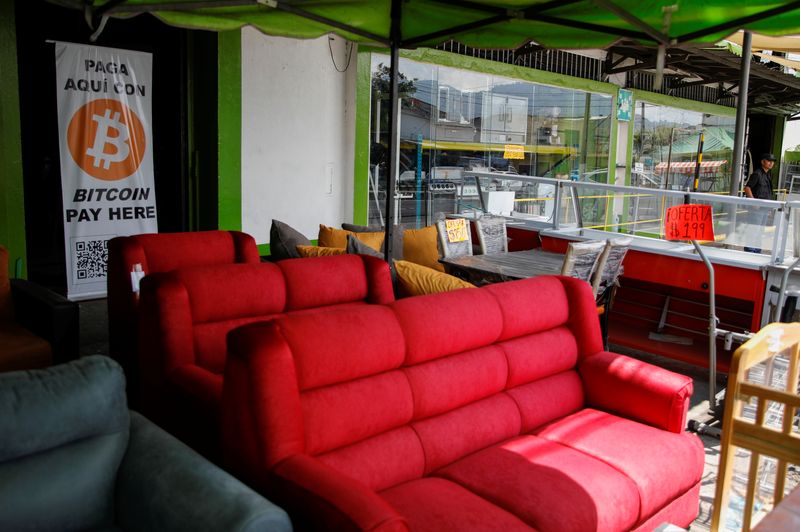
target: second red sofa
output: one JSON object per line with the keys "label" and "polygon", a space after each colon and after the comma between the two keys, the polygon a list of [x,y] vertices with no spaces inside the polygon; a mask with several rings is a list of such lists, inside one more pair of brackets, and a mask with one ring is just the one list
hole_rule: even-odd
{"label": "second red sofa", "polygon": [[227,352],[226,336],[229,331],[244,324],[267,320],[289,313],[312,315],[323,308],[362,306],[368,304],[387,304],[394,300],[390,274],[386,262],[376,258],[359,255],[339,256],[284,260],[276,263],[224,264],[186,268],[148,275],[142,280],[139,307],[139,342],[140,402],[143,413],[214,460],[218,457],[220,403]]}

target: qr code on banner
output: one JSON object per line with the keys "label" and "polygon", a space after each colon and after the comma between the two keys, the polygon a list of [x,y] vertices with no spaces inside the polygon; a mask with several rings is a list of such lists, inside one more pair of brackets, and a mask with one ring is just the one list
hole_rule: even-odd
{"label": "qr code on banner", "polygon": [[75,275],[77,280],[92,280],[106,277],[107,262],[108,256],[108,239],[100,238],[102,239],[84,240],[80,240],[74,241],[74,253]]}

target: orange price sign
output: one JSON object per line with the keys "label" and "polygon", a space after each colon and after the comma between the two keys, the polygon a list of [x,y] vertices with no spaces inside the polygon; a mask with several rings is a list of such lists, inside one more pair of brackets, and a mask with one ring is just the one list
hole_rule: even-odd
{"label": "orange price sign", "polygon": [[715,240],[711,205],[684,204],[671,207],[667,209],[665,217],[665,240],[680,241],[692,240],[703,241],[711,241]]}
{"label": "orange price sign", "polygon": [[525,145],[504,144],[504,153],[503,158],[508,159],[525,159]]}
{"label": "orange price sign", "polygon": [[445,220],[445,224],[447,233],[448,241],[452,243],[467,241],[468,239],[466,220],[462,218],[460,219],[449,219]]}

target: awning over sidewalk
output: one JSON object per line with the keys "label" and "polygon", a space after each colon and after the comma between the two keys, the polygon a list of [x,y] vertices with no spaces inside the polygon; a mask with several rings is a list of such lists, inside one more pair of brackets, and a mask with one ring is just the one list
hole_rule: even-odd
{"label": "awning over sidewalk", "polygon": [[[497,48],[516,49],[532,42],[548,48],[605,48],[623,38],[644,45],[658,45],[656,67],[659,78],[663,70],[668,46],[691,42],[714,43],[740,29],[776,36],[800,34],[800,1],[752,0],[745,3],[717,0],[676,3],[672,0],[283,0],[48,0],[54,3],[84,11],[88,22],[95,30],[95,36],[101,32],[108,17],[127,17],[148,12],[169,24],[192,29],[233,30],[249,25],[268,35],[312,39],[332,32],[354,42],[383,45],[390,49],[390,102],[398,101],[398,75],[399,49],[435,45],[452,39],[475,48]],[[388,128],[390,132],[390,151],[387,190],[394,190],[399,170],[398,106],[392,102]],[[392,257],[392,224],[386,224],[385,253],[387,260]],[[387,220],[393,220],[394,202],[391,194],[387,194],[385,215]],[[744,130],[737,120],[737,142],[741,145],[739,132]]]}
{"label": "awning over sidewalk", "polygon": [[[694,171],[696,167],[696,162],[692,161],[687,162],[673,162],[669,164],[670,172],[689,173]],[[717,160],[715,161],[702,161],[700,164],[700,171],[705,173],[718,171],[721,166],[728,162],[727,160]],[[655,165],[655,173],[662,173],[667,167],[667,162],[661,162]]]}
{"label": "awning over sidewalk", "polygon": [[252,26],[269,35],[303,38],[314,38],[332,32],[355,42],[369,42],[408,48],[423,45],[431,45],[453,39],[475,48],[516,48],[532,41],[549,48],[605,48],[621,38],[632,39],[642,44],[674,44],[691,41],[713,43],[742,28],[773,36],[800,33],[800,2],[707,0],[695,2],[624,0],[491,0],[469,1],[441,0],[403,0],[393,7],[402,20],[398,35],[391,35],[393,0],[175,0],[49,0],[54,3],[83,10],[93,25],[100,27],[104,16],[124,17],[149,12],[168,24],[188,28],[220,31]]}

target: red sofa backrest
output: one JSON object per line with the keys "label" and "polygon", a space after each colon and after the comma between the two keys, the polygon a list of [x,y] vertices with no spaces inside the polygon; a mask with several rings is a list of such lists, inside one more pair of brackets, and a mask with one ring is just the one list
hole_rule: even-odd
{"label": "red sofa backrest", "polygon": [[363,301],[374,304],[389,304],[395,299],[386,261],[363,255],[344,255],[329,257],[318,257],[324,260],[293,259],[283,260],[276,263],[283,274],[286,284],[286,312],[336,305],[357,301]]}
{"label": "red sofa backrest", "polygon": [[[230,466],[255,483],[251,464],[266,464],[268,468],[293,454],[310,454],[377,491],[426,474],[466,455],[580,409],[584,404],[582,384],[575,368],[580,359],[603,350],[592,290],[585,282],[563,277],[539,278],[400,300],[386,307],[342,308],[312,315],[293,315],[241,328],[230,335],[223,398],[223,437],[232,439],[226,447],[237,451],[227,458]],[[254,397],[248,390],[270,390]]]}
{"label": "red sofa backrest", "polygon": [[142,281],[140,308],[141,317],[139,358],[142,382],[146,386],[159,386],[168,372],[182,365],[197,366],[220,376],[224,369],[227,351],[226,336],[229,331],[244,324],[273,318],[286,312],[311,312],[320,307],[335,305],[373,303],[386,304],[394,300],[388,268],[385,262],[376,258],[358,255],[337,256],[286,260],[279,263],[225,264],[180,269],[148,276]]}
{"label": "red sofa backrest", "polygon": [[111,356],[121,363],[131,384],[136,379],[137,297],[132,290],[130,274],[136,264],[140,264],[145,274],[164,272],[183,267],[217,264],[244,263],[259,263],[260,259],[256,243],[252,236],[238,231],[202,231],[194,232],[145,234],[117,237],[109,240],[107,278],[107,293],[109,336],[109,348]]}

